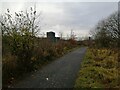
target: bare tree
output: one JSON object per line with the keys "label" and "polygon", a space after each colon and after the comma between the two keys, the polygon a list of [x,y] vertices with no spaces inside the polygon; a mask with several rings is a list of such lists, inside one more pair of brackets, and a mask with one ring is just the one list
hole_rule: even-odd
{"label": "bare tree", "polygon": [[59,32],[60,39],[64,38],[63,37],[63,32]]}
{"label": "bare tree", "polygon": [[70,38],[74,40],[75,40],[76,36],[73,31],[73,29],[71,29],[71,31]]}
{"label": "bare tree", "polygon": [[96,43],[100,45],[100,46],[107,47],[111,47],[115,46],[116,47],[117,46],[118,47],[120,43],[120,29],[118,28],[119,26],[118,12],[114,12],[116,13],[111,14],[109,17],[99,22],[91,32],[96,41]]}

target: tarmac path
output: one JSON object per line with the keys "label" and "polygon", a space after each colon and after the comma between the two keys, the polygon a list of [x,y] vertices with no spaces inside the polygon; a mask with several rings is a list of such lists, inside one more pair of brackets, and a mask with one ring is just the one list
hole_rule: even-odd
{"label": "tarmac path", "polygon": [[14,87],[15,88],[73,88],[75,83],[76,78],[80,68],[80,65],[82,61],[86,51],[86,47],[82,47],[69,53],[56,60],[45,66],[36,72],[34,74],[30,75],[23,80],[18,82]]}

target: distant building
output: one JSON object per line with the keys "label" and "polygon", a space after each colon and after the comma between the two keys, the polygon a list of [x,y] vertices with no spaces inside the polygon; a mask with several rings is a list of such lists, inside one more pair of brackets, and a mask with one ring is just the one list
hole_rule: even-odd
{"label": "distant building", "polygon": [[56,37],[56,42],[60,40],[60,37]]}
{"label": "distant building", "polygon": [[47,32],[47,40],[48,38],[51,42],[55,42],[59,41],[60,37],[55,37],[55,33],[51,31],[52,32]]}

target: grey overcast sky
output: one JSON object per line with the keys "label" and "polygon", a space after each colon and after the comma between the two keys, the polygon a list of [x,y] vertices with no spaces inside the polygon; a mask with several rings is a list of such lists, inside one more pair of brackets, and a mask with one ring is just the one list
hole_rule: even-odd
{"label": "grey overcast sky", "polygon": [[94,27],[100,20],[105,18],[109,16],[111,14],[118,10],[118,4],[117,0],[114,1],[116,2],[108,2],[108,0],[105,1],[107,2],[100,2],[97,0],[90,0],[93,2],[86,2],[88,1],[82,2],[78,2],[78,0],[73,1],[69,2],[66,0],[66,2],[65,2],[61,0],[61,2],[55,2],[55,0],[52,0],[52,2],[49,2],[48,0],[36,2],[38,1],[36,0],[33,2],[31,2],[27,0],[27,2],[23,2],[25,1],[23,0],[16,2],[13,1],[15,0],[11,0],[14,2],[9,2],[6,0],[1,0],[4,2],[0,2],[0,14],[4,14],[8,8],[10,9],[11,13],[17,12],[23,10],[23,11],[27,9],[27,10],[29,9],[35,5],[36,5],[36,7],[37,13],[41,12],[42,18],[41,25],[42,25],[40,34],[41,33],[45,32],[46,33],[48,31],[52,31],[56,32],[56,36],[59,36],[59,32],[62,32],[63,34],[63,36],[68,36],[66,35],[70,34],[71,30],[72,29],[76,35],[77,36],[79,37],[84,36],[88,36],[89,34],[90,29]]}

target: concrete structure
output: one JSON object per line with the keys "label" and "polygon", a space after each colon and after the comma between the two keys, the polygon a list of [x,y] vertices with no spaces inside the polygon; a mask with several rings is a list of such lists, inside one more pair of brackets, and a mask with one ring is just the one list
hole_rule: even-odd
{"label": "concrete structure", "polygon": [[60,40],[60,37],[56,37],[56,42]]}
{"label": "concrete structure", "polygon": [[55,42],[59,41],[60,37],[55,37],[55,33],[51,31],[49,32],[47,32],[47,40],[48,38],[51,42]]}

